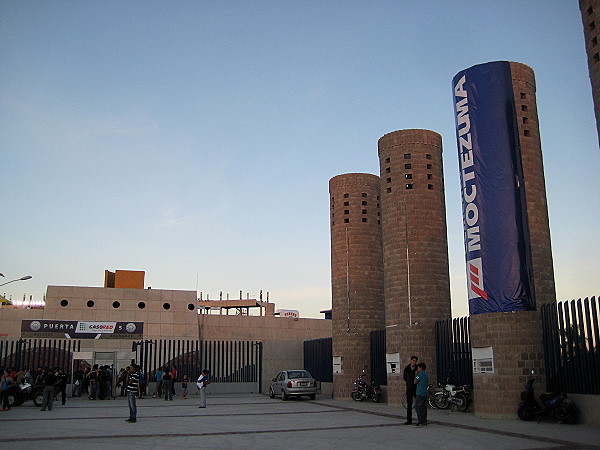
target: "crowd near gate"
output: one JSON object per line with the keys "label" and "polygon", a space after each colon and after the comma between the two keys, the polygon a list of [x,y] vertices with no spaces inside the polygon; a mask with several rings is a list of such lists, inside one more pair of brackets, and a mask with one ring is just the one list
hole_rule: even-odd
{"label": "crowd near gate", "polygon": [[[135,355],[132,361],[138,364],[147,381],[151,382],[156,381],[156,371],[168,367],[170,371],[174,365],[177,369],[179,380],[185,373],[194,381],[204,368],[210,370],[211,381],[219,383],[258,383],[259,393],[262,380],[262,341],[239,341],[173,340],[162,340],[132,341],[132,351]],[[17,340],[0,340],[0,366],[18,371],[27,368],[34,372],[38,367],[63,368],[70,382],[73,357],[87,347],[83,340],[67,339],[19,339]],[[81,360],[81,364],[88,365],[92,362]],[[117,374],[120,367],[115,367],[114,370]],[[110,347],[110,341],[107,340],[106,347]]]}
{"label": "crowd near gate", "polygon": [[13,369],[17,371],[27,368],[31,370],[32,375],[38,367],[44,368],[49,367],[53,368],[62,367],[70,378],[71,372],[72,353],[81,351],[81,340],[65,339],[19,339],[17,340],[0,340],[0,366]]}

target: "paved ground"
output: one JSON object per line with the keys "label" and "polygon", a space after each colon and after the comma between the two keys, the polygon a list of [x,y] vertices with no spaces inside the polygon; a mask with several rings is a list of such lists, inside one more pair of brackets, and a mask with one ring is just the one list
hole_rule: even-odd
{"label": "paved ground", "polygon": [[199,410],[197,396],[184,400],[177,398],[171,401],[147,398],[138,401],[138,423],[130,424],[123,421],[129,416],[126,399],[88,401],[83,398],[69,399],[64,407],[55,401],[53,411],[42,412],[30,402],[6,412],[0,411],[0,449],[39,448],[82,448],[91,449],[103,447],[154,448],[187,448],[334,449],[377,449],[402,448],[479,449],[485,446],[489,449],[600,448],[600,428],[580,425],[478,419],[471,413],[429,410],[430,425],[426,428],[404,426],[404,411],[387,405],[368,402],[336,401],[317,397],[316,401],[270,399],[264,395],[245,394],[241,395],[207,395],[208,408]]}

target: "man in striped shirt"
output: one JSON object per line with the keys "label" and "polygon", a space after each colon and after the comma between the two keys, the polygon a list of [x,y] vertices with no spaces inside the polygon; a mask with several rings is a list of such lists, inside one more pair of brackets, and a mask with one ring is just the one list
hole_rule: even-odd
{"label": "man in striped shirt", "polygon": [[136,397],[139,393],[139,376],[138,374],[139,370],[137,365],[133,364],[128,368],[127,383],[127,387],[126,389],[130,413],[129,419],[125,421],[131,423],[136,423],[137,408],[136,405]]}

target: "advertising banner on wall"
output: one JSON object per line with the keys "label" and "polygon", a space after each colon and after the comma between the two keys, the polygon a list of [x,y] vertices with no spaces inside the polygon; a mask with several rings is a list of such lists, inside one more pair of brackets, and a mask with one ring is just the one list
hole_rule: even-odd
{"label": "advertising banner on wall", "polygon": [[517,120],[510,67],[509,62],[501,61],[474,66],[458,73],[453,79],[452,85],[453,89],[462,196],[464,239],[467,268],[469,315],[484,313],[535,309],[531,280],[529,236],[526,213]]}
{"label": "advertising banner on wall", "polygon": [[83,321],[41,320],[22,320],[21,337],[26,338],[99,339],[142,339],[143,335],[143,322],[105,322]]}

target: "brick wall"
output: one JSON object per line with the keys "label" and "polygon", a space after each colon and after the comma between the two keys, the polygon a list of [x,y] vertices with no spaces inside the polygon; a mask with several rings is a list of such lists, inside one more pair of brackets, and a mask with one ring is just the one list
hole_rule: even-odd
{"label": "brick wall", "polygon": [[371,174],[354,173],[335,176],[329,182],[330,204],[332,283],[332,322],[333,356],[342,357],[342,374],[334,374],[334,398],[349,398],[354,380],[362,370],[370,372],[370,332],[384,328],[383,273],[379,177]]}
{"label": "brick wall", "polygon": [[[444,192],[441,136],[432,130],[400,130],[384,135],[379,141],[379,157],[380,161],[385,302],[386,334],[387,353],[400,353],[402,367],[407,364],[411,355],[416,354],[428,367],[428,372],[435,383],[436,366],[435,355],[435,321],[451,318],[445,205]],[[405,389],[401,376],[388,376],[388,403],[398,404]]]}
{"label": "brick wall", "polygon": [[597,126],[597,131],[600,139],[600,47],[599,43],[600,23],[600,1],[596,0],[580,0],[579,3],[582,19],[585,43],[585,47],[587,55],[590,81],[591,81],[592,93]]}

